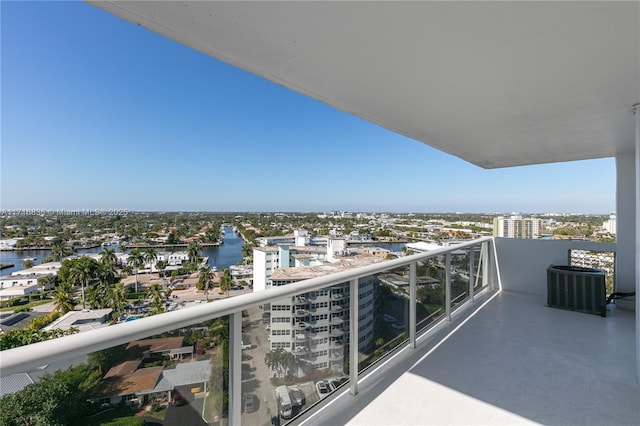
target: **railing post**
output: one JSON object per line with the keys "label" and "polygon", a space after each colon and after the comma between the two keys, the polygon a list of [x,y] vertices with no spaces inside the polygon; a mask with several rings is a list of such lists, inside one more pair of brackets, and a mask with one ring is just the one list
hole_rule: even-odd
{"label": "railing post", "polygon": [[489,248],[487,242],[483,242],[481,250],[482,262],[482,286],[485,287],[489,284]]}
{"label": "railing post", "polygon": [[242,311],[230,314],[229,329],[229,387],[228,394],[229,400],[228,404],[229,408],[229,425],[241,425],[241,407],[242,391],[241,387],[242,373],[241,367],[242,357],[241,351],[242,351],[241,343],[242,337]]}
{"label": "railing post", "polygon": [[446,271],[445,290],[445,306],[446,320],[451,321],[451,257],[450,253],[445,253],[445,267]]}
{"label": "railing post", "polygon": [[469,249],[469,257],[468,255],[469,263],[469,299],[471,304],[475,301],[474,286],[475,281],[474,278],[475,273],[474,269],[475,255],[475,246],[471,246]]}
{"label": "railing post", "polygon": [[359,297],[358,278],[350,280],[350,325],[349,348],[349,367],[350,389],[350,394],[355,396],[358,392],[358,345],[359,341],[358,332],[359,323],[358,319]]}
{"label": "railing post", "polygon": [[413,262],[409,265],[410,271],[410,280],[409,282],[410,286],[409,309],[409,343],[411,348],[416,348],[416,324],[417,320],[416,315],[416,278],[417,262]]}

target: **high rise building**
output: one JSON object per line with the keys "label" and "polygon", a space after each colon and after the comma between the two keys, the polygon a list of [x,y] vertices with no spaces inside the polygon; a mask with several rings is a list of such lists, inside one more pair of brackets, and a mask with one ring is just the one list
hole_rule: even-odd
{"label": "high rise building", "polygon": [[[349,283],[344,283],[294,297],[283,298],[263,307],[263,317],[266,321],[271,350],[281,348],[293,354],[299,360],[298,367],[304,370],[329,369],[342,374],[348,341],[343,336],[348,335],[350,290]],[[327,247],[291,247],[285,246],[254,249],[254,291],[259,291],[269,287],[286,285],[300,281],[382,261],[386,258],[387,250],[364,248],[348,250],[345,240],[331,240]],[[374,313],[378,282],[376,275],[359,278],[358,287],[359,315],[360,319],[358,348],[363,351],[373,343],[375,319]]]}
{"label": "high rise building", "polygon": [[509,217],[499,216],[494,219],[494,225],[493,236],[498,237],[536,239],[540,237],[541,223],[542,223],[541,219],[535,218],[524,218],[520,215],[513,215]]}
{"label": "high rise building", "polygon": [[605,230],[611,234],[615,235],[616,233],[617,224],[616,215],[615,213],[611,213],[609,218],[608,220],[603,222],[603,226],[604,230]]}

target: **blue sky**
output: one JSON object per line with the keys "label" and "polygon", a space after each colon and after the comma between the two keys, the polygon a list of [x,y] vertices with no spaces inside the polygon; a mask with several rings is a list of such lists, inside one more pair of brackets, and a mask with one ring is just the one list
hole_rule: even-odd
{"label": "blue sky", "polygon": [[0,209],[111,209],[179,211],[326,211],[331,210],[417,212],[552,212],[607,213],[615,210],[615,161],[607,159],[493,170],[485,170],[227,65],[81,2],[75,2],[1,2],[2,21],[1,94],[1,155]]}

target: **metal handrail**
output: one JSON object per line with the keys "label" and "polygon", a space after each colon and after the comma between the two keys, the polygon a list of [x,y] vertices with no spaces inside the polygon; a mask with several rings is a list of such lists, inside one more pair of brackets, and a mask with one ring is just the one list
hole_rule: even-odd
{"label": "metal handrail", "polygon": [[250,307],[348,282],[363,277],[409,265],[413,263],[493,240],[492,236],[481,238],[428,252],[385,261],[328,275],[317,277],[296,283],[238,296],[180,310],[165,313],[103,328],[20,347],[0,352],[0,377],[31,370],[50,363],[94,352],[191,325],[207,320],[213,319],[240,312]]}

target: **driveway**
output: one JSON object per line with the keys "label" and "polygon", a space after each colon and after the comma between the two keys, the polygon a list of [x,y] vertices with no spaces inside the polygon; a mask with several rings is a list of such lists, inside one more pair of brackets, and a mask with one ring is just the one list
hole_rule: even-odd
{"label": "driveway", "polygon": [[176,388],[180,394],[185,397],[188,403],[184,405],[180,406],[169,405],[163,422],[163,426],[177,426],[208,425],[202,418],[203,405],[204,399],[200,398],[195,399],[193,394],[190,391],[191,386],[180,386]]}

